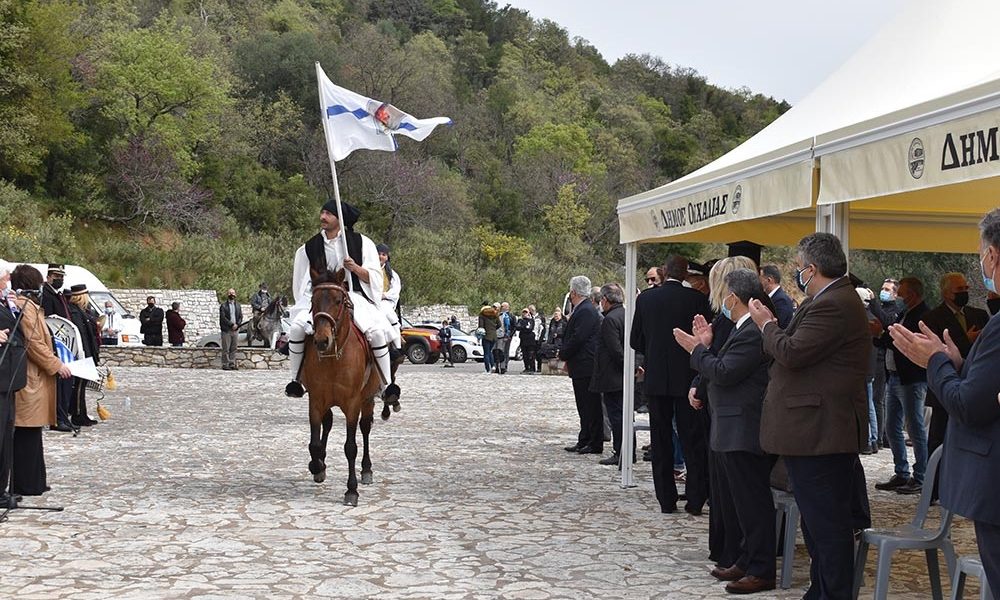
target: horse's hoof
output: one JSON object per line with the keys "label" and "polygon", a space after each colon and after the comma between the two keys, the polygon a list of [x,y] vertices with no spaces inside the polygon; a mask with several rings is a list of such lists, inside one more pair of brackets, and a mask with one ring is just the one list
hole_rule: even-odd
{"label": "horse's hoof", "polygon": [[387,421],[389,419],[390,415],[390,410],[388,405],[384,405],[383,409],[381,412],[381,418],[383,421]]}
{"label": "horse's hoof", "polygon": [[372,472],[368,471],[363,471],[361,474],[361,483],[365,485],[371,485],[373,482],[373,476]]}
{"label": "horse's hoof", "polygon": [[392,407],[393,412],[398,412],[401,410],[401,406],[399,402],[397,401],[391,405]]}
{"label": "horse's hoof", "polygon": [[314,482],[319,483],[321,483],[325,481],[325,477],[326,477],[325,471],[321,471],[321,472],[314,474]]}
{"label": "horse's hoof", "polygon": [[349,506],[356,507],[358,503],[358,498],[359,496],[357,492],[349,492],[351,491],[345,493],[344,500],[343,502],[345,506]]}

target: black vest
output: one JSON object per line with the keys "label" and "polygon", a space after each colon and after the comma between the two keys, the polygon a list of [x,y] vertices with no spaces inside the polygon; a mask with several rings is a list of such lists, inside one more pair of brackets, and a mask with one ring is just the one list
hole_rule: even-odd
{"label": "black vest", "polygon": [[[311,269],[322,273],[328,269],[325,252],[325,235],[321,232],[307,240],[304,246]],[[363,264],[362,235],[349,229],[345,231],[348,254],[358,265]],[[373,302],[365,292],[357,275],[351,272],[353,290],[359,293],[371,302]]]}

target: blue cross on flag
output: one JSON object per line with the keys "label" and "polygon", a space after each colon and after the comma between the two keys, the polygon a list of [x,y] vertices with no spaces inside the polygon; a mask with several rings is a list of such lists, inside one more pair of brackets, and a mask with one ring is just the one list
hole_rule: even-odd
{"label": "blue cross on flag", "polygon": [[317,62],[316,66],[324,128],[330,155],[335,162],[341,160],[357,149],[395,151],[397,147],[394,136],[403,135],[419,141],[427,138],[437,125],[452,125],[451,119],[446,117],[418,119],[387,103],[374,100],[333,84]]}

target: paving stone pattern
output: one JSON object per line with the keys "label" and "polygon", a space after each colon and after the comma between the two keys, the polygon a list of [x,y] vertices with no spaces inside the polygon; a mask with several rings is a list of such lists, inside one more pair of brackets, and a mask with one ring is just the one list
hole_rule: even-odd
{"label": "paving stone pattern", "polygon": [[[375,485],[363,486],[357,509],[341,505],[346,476],[341,415],[331,434],[327,482],[315,485],[308,472],[306,401],[283,398],[284,373],[259,370],[229,372],[192,369],[117,368],[119,388],[105,399],[113,418],[74,437],[54,432],[44,434],[52,492],[25,503],[66,506],[65,513],[16,511],[0,527],[0,596],[23,598],[458,598],[723,598],[723,586],[708,575],[707,516],[661,515],[655,508],[648,462],[637,464],[638,488],[620,490],[615,468],[596,465],[597,456],[568,455],[561,447],[574,440],[577,423],[569,379],[558,377],[479,374],[479,365],[467,364],[455,369],[408,365],[402,370],[403,411],[376,423],[372,434]],[[923,553],[905,553],[895,558],[890,598],[929,598]],[[909,521],[916,499],[871,490],[876,527]],[[800,599],[808,579],[808,558],[800,542],[793,588],[757,597]],[[864,459],[870,487],[893,472],[888,450]],[[959,520],[954,534],[962,553],[974,551],[971,523]],[[873,551],[868,568],[870,585],[875,558]]]}

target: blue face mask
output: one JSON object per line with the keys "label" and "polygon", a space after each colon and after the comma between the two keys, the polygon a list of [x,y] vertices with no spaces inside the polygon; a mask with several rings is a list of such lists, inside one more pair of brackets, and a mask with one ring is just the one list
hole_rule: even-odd
{"label": "blue face mask", "polygon": [[891,302],[894,300],[890,291],[884,290],[880,290],[880,300],[886,303]]}
{"label": "blue face mask", "polygon": [[721,308],[722,313],[725,318],[732,320],[732,314],[730,309],[726,305],[727,298],[723,300]]}
{"label": "blue face mask", "polygon": [[[987,277],[985,273],[985,269],[984,258],[981,258],[980,264],[983,277],[984,287],[990,292],[997,293],[996,283],[993,278]],[[995,266],[994,271],[995,273]]]}

